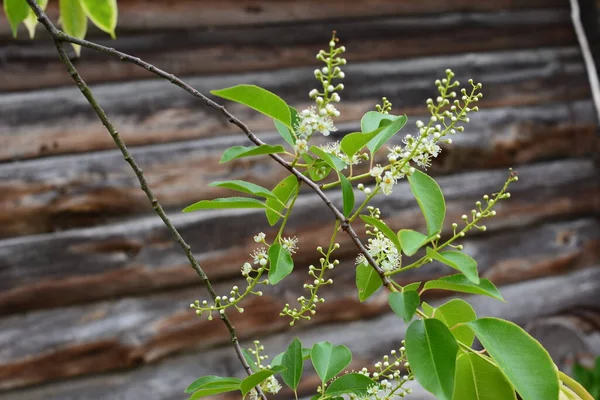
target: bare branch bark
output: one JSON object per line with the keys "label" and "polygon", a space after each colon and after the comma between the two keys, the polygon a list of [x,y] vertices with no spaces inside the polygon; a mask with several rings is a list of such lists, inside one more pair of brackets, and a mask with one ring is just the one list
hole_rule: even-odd
{"label": "bare branch bark", "polygon": [[[148,185],[142,170],[137,163],[108,117],[93,95],[89,87],[81,77],[68,56],[63,46],[64,34],[56,28],[35,0],[26,0],[36,15],[39,21],[49,33],[56,47],[60,60],[66,67],[68,72],[113,139],[125,159],[129,164],[137,177],[141,187],[154,209],[185,253],[192,267],[196,271],[214,302],[218,297],[208,277],[193,255],[190,247],[185,241],[170,220]],[[248,376],[253,373],[245,358],[234,327],[226,314],[220,312],[219,316],[228,329],[232,344],[238,357]],[[256,387],[257,392],[263,400],[268,400],[260,387]]]}

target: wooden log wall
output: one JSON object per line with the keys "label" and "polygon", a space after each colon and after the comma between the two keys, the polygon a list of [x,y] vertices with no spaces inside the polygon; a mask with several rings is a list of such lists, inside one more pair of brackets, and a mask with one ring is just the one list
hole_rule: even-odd
{"label": "wooden log wall", "polygon": [[[385,96],[393,102],[395,113],[408,113],[407,134],[426,113],[425,100],[435,95],[434,81],[451,67],[461,82],[471,78],[484,84],[481,110],[431,167],[448,199],[448,221],[458,221],[483,194],[496,192],[506,179],[508,166],[516,168],[521,179],[511,189],[512,198],[501,203],[485,234],[467,235],[464,250],[478,260],[482,274],[501,286],[507,304],[480,297],[469,297],[478,313],[510,319],[522,324],[544,342],[560,365],[567,368],[575,356],[600,354],[600,171],[591,158],[600,149],[597,122],[585,68],[571,23],[567,0],[428,1],[380,0],[365,2],[298,0],[223,0],[218,2],[183,0],[119,0],[120,16],[116,42],[90,28],[91,39],[141,57],[183,77],[202,92],[242,83],[254,83],[271,89],[298,108],[308,105],[307,93],[313,86],[314,56],[335,28],[349,52],[337,140],[358,127],[360,116]],[[184,387],[200,374],[243,374],[220,323],[196,317],[187,304],[207,296],[198,279],[137,186],[137,180],[60,63],[46,34],[40,29],[35,40],[12,39],[4,15],[0,19],[0,400],[124,399],[181,400]],[[227,195],[225,190],[207,187],[214,180],[246,179],[266,186],[285,176],[285,171],[262,157],[217,165],[223,149],[248,142],[231,124],[184,92],[138,68],[84,49],[76,64],[144,170],[152,187],[220,293],[241,282],[240,267],[254,248],[252,237],[259,229],[274,235],[261,212],[252,210],[182,214],[178,211],[194,201]],[[357,252],[346,237],[339,236],[341,265],[331,273],[337,284],[322,293],[327,299],[313,319],[289,330],[288,321],[278,316],[283,305],[301,296],[308,265],[317,261],[315,249],[332,228],[332,216],[319,199],[304,190],[287,230],[301,239],[295,272],[279,286],[264,288],[265,296],[246,301],[246,312],[232,317],[244,345],[258,338],[274,356],[296,335],[308,343],[327,339],[350,346],[356,355],[352,368],[371,363],[399,344],[406,326],[389,312],[383,291],[363,304],[355,296],[353,260]],[[393,228],[424,229],[424,221],[406,183],[401,183],[391,196],[374,200]],[[227,106],[268,142],[280,141],[270,121],[233,104]],[[443,265],[435,264],[399,276],[403,283],[434,278],[448,272]],[[310,375],[300,391],[307,396],[317,380]],[[445,293],[433,293],[427,301],[441,304]],[[334,189],[329,195],[340,205],[340,193]],[[56,1],[51,1],[49,15],[56,17]],[[416,388],[415,399],[431,398]],[[291,398],[288,391],[276,398]]]}

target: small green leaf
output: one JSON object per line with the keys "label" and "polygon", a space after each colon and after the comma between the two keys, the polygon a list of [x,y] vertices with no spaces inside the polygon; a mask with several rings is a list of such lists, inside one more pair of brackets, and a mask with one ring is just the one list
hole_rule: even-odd
{"label": "small green leaf", "polygon": [[241,382],[240,389],[244,397],[255,387],[271,376],[276,374],[285,370],[285,367],[281,366],[273,366],[272,368],[268,369],[261,370],[247,377]]}
{"label": "small green leaf", "polygon": [[260,369],[256,363],[256,362],[253,356],[246,349],[242,349],[242,352],[244,357],[246,361],[249,365],[252,372],[258,372]]}
{"label": "small green leaf", "polygon": [[403,291],[414,291],[418,290],[422,282],[418,281],[419,282],[414,282],[407,285],[403,287]]}
{"label": "small green leaf", "polygon": [[330,342],[325,341],[314,344],[311,350],[311,361],[316,371],[322,382],[327,382],[338,374],[349,365],[352,359],[352,353],[346,346],[342,345],[333,346]]}
{"label": "small green leaf", "polygon": [[441,232],[446,210],[446,206],[442,192],[436,181],[423,172],[416,170],[413,174],[408,177],[409,184],[417,202],[425,218],[427,227],[427,236],[433,236]]}
{"label": "small green leaf", "polygon": [[462,274],[454,274],[456,275],[451,275],[427,282],[425,284],[422,292],[432,289],[437,289],[453,291],[467,293],[485,295],[499,300],[504,301],[503,297],[492,282],[485,278],[480,279],[480,283],[477,285],[472,282]]}
{"label": "small green leaf", "polygon": [[339,158],[324,151],[318,147],[314,145],[310,147],[310,151],[316,155],[325,162],[331,167],[335,170],[339,172],[347,166],[345,162]]}
{"label": "small green leaf", "polygon": [[261,197],[268,199],[273,199],[277,200],[277,198],[272,192],[265,188],[261,186],[252,183],[239,180],[232,180],[228,181],[217,181],[210,184],[209,186],[214,187],[221,187]]}
{"label": "small green leaf", "polygon": [[290,109],[286,102],[274,93],[260,87],[253,85],[238,85],[233,87],[210,91],[213,95],[242,104],[247,106],[282,123],[288,128],[293,129],[291,122],[291,114]]}
{"label": "small green leaf", "polygon": [[[284,352],[281,352],[274,357],[271,362],[271,365],[281,365],[282,363],[282,359]],[[311,349],[312,348],[302,348],[302,356],[303,360],[307,360],[310,359]]]}
{"label": "small green leaf", "polygon": [[361,119],[361,132],[371,132],[377,129],[386,123],[389,124],[393,120],[395,116],[381,113],[376,111],[370,111],[365,113]]}
{"label": "small green leaf", "polygon": [[231,385],[237,385],[239,389],[239,385],[243,382],[239,378],[231,377],[205,376],[197,379],[185,389],[185,393],[192,393],[202,388],[207,387],[213,385],[224,385],[222,386]]}
{"label": "small green leaf", "polygon": [[193,393],[189,400],[196,400],[205,397],[232,391],[236,391],[240,389],[240,384],[235,385],[221,384],[216,383],[213,385],[208,385],[198,390]]}
{"label": "small green leaf", "polygon": [[297,177],[294,175],[290,175],[281,181],[273,188],[272,192],[277,198],[277,200],[273,199],[267,199],[266,204],[266,216],[268,221],[271,226],[275,225],[281,217],[278,213],[281,213],[284,207],[292,197],[299,189],[299,183]]}
{"label": "small green leaf", "polygon": [[327,388],[325,392],[327,396],[334,396],[351,393],[360,396],[365,395],[369,387],[376,385],[376,382],[362,374],[356,373],[348,373],[333,381]]}
{"label": "small green leaf", "polygon": [[471,257],[459,251],[447,251],[439,253],[435,250],[429,247],[426,250],[428,256],[449,266],[463,273],[469,280],[475,284],[479,284],[480,280],[477,269],[477,262]]}
{"label": "small green leaf", "polygon": [[97,27],[110,35],[114,39],[116,38],[115,33],[115,29],[117,25],[118,11],[117,4],[117,0],[80,0],[83,8],[86,14]]}
{"label": "small green leaf", "polygon": [[[33,11],[29,6],[28,9],[28,14],[24,21],[23,21],[29,33],[31,39],[35,38],[35,33],[36,27],[38,23],[37,17]],[[44,10],[46,9],[49,0],[36,0],[41,9]],[[6,6],[6,1],[5,4]]]}
{"label": "small green leaf", "polygon": [[[85,38],[87,31],[87,18],[79,0],[59,0],[60,17],[63,29],[67,34],[79,39]],[[72,45],[77,56],[79,56],[81,51],[81,45],[72,44]]]}
{"label": "small green leaf", "polygon": [[479,340],[504,374],[515,388],[523,400],[540,400],[557,399],[559,395],[559,380],[558,371],[547,351],[538,342],[519,326],[511,322],[495,318],[483,318],[467,323],[474,331]]}
{"label": "small green leaf", "polygon": [[403,229],[398,232],[397,236],[401,245],[402,250],[406,255],[411,256],[415,254],[420,248],[435,238],[435,236],[428,237],[419,232],[413,230],[407,229]]}
{"label": "small green leaf", "polygon": [[367,143],[377,135],[383,128],[379,128],[367,133],[357,132],[348,134],[344,136],[340,143],[340,148],[350,159],[363,148],[365,147]]}
{"label": "small green leaf", "polygon": [[381,287],[383,283],[381,278],[374,268],[366,262],[359,264],[356,268],[356,284],[358,291],[358,297],[361,303],[366,300],[375,292]]}
{"label": "small green leaf", "polygon": [[225,150],[219,162],[220,163],[224,163],[236,159],[253,156],[281,153],[285,152],[285,148],[281,145],[272,145],[264,144],[259,146],[233,146]]}
{"label": "small green leaf", "polygon": [[458,347],[456,340],[450,331],[441,321],[434,319],[426,319],[424,320],[416,320],[412,322],[406,332],[405,344],[408,360],[418,382],[427,390],[441,400],[451,400],[454,389],[455,366]]}
{"label": "small green leaf", "polygon": [[474,334],[472,330],[465,325],[456,326],[456,325],[468,322],[473,321],[477,318],[476,314],[471,305],[462,299],[452,299],[433,311],[433,317],[443,322],[450,328],[452,333],[458,341],[470,346],[472,345],[474,338]]}
{"label": "small green leaf", "polygon": [[458,356],[456,367],[455,388],[453,400],[516,400],[515,391],[497,366],[483,359],[482,357],[472,353],[465,353]]}
{"label": "small green leaf", "polygon": [[354,197],[353,187],[350,181],[342,174],[339,175],[341,184],[343,200],[343,212],[344,216],[348,217],[352,212],[354,205],[355,198]]}
{"label": "small green leaf", "polygon": [[187,207],[182,210],[184,212],[189,212],[207,209],[227,209],[250,208],[266,208],[265,203],[255,199],[240,197],[230,197],[228,198],[219,198],[211,200],[202,200]]}
{"label": "small green leaf", "polygon": [[19,24],[27,18],[30,8],[25,0],[4,0],[4,9],[9,23],[11,27],[14,38],[16,38]]}
{"label": "small green leaf", "polygon": [[397,234],[392,231],[384,222],[376,218],[370,216],[364,215],[360,215],[360,217],[364,222],[373,226],[381,231],[384,235],[386,237],[392,241],[400,253],[402,248],[400,241]]}
{"label": "small green leaf", "polygon": [[312,180],[316,182],[324,179],[331,173],[332,167],[322,160],[317,160],[308,170],[309,175]]}
{"label": "small green leaf", "polygon": [[433,315],[435,311],[435,308],[425,302],[422,302],[421,305],[422,308],[424,313],[429,317],[431,318]]}
{"label": "small green leaf", "polygon": [[404,319],[406,323],[410,322],[415,313],[420,302],[419,294],[415,291],[404,291],[402,292],[391,292],[388,297],[388,301],[390,306],[396,315]]}
{"label": "small green leaf", "polygon": [[[274,122],[275,126],[281,137],[293,148],[296,142],[296,138],[294,134],[294,130],[287,126],[283,123],[275,119]],[[298,116],[298,111],[294,108],[289,106],[291,122],[292,127],[295,126]]]}
{"label": "small green leaf", "polygon": [[[389,116],[394,118],[389,124],[385,124],[379,131],[377,135],[372,139],[371,139],[367,145],[367,147],[372,154],[374,154],[390,139],[403,128],[406,123],[407,119],[406,114],[401,116]],[[386,120],[382,120],[382,122],[387,122]]]}
{"label": "small green leaf", "polygon": [[283,353],[281,365],[287,369],[281,373],[283,380],[289,387],[296,391],[300,381],[303,371],[303,366],[302,345],[298,338],[295,338],[288,347],[285,353]]}
{"label": "small green leaf", "polygon": [[294,267],[292,258],[290,252],[278,243],[276,243],[269,247],[268,255],[270,263],[270,267],[268,272],[269,284],[273,285],[277,284],[292,272]]}

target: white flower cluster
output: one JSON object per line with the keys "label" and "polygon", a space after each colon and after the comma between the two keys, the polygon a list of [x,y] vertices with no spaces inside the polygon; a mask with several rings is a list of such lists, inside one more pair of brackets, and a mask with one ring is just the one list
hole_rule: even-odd
{"label": "white flower cluster", "polygon": [[333,79],[342,79],[346,76],[339,66],[346,64],[346,59],[341,57],[341,54],[346,51],[344,46],[337,47],[337,39],[334,34],[329,44],[330,48],[328,52],[321,49],[317,55],[317,59],[327,64],[323,68],[314,70],[315,77],[321,84],[323,89],[312,89],[309,93],[309,97],[315,101],[316,105],[303,110],[299,114],[299,118],[295,126],[296,136],[296,142],[295,149],[297,153],[302,153],[307,151],[307,143],[310,138],[315,132],[319,132],[325,136],[337,130],[333,122],[333,118],[338,117],[340,113],[333,104],[341,101],[341,96],[336,92],[344,89],[343,83],[333,84]]}
{"label": "white flower cluster", "polygon": [[[391,194],[397,181],[412,174],[415,170],[411,163],[424,169],[429,168],[432,159],[438,156],[441,151],[440,141],[451,144],[452,140],[446,137],[465,130],[463,126],[458,126],[458,122],[469,122],[468,113],[472,111],[478,111],[478,107],[470,105],[478,101],[483,95],[477,91],[483,86],[479,83],[475,84],[469,79],[472,89],[468,95],[466,89],[461,89],[461,99],[455,99],[450,107],[450,99],[458,96],[453,89],[461,84],[457,81],[453,81],[454,74],[449,68],[446,72],[446,78],[435,82],[439,95],[436,100],[428,99],[427,104],[431,117],[427,125],[422,121],[417,121],[416,125],[419,131],[418,135],[414,136],[409,134],[403,139],[403,145],[392,146],[389,150],[388,159],[389,165],[383,167],[379,165],[372,167],[370,174],[375,178],[385,196]],[[390,108],[391,104],[384,102]]]}
{"label": "white flower cluster", "polygon": [[[265,369],[271,367],[268,365],[266,366],[262,365],[262,361],[266,360],[269,357],[266,355],[260,355],[260,351],[264,351],[264,346],[259,344],[261,343],[257,340],[254,341],[254,349],[248,349],[249,353],[256,357],[256,365],[260,370]],[[282,387],[278,381],[274,376],[270,376],[270,377],[260,383],[260,387],[263,391],[268,393],[275,394],[279,392]],[[250,399],[254,400],[258,400],[259,398],[258,394],[254,388],[248,394]]]}
{"label": "white flower cluster", "polygon": [[[367,250],[370,256],[373,257],[382,270],[387,271],[391,271],[395,269],[400,268],[402,263],[401,254],[398,249],[391,240],[386,237],[379,229],[368,224],[365,224],[367,229],[366,233],[372,237],[368,239]],[[367,209],[369,212],[371,217],[379,219],[380,217],[380,209],[368,205]],[[369,264],[364,254],[359,254],[356,260],[356,265],[365,264]]]}

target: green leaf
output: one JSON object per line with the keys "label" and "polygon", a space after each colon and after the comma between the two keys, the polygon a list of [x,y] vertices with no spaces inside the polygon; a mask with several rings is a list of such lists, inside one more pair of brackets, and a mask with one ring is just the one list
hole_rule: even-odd
{"label": "green leaf", "polygon": [[18,25],[26,19],[30,10],[30,8],[25,0],[4,0],[4,8],[7,18],[12,30],[13,36],[15,38],[17,37]]}
{"label": "green leaf", "polygon": [[311,350],[311,360],[315,370],[323,383],[328,381],[334,377],[350,364],[352,357],[352,353],[346,346],[342,345],[333,346],[330,342],[325,341],[314,344]]}
{"label": "green leaf", "polygon": [[361,119],[361,132],[371,132],[379,128],[380,126],[391,123],[395,116],[381,113],[376,111],[370,111],[365,113]]}
{"label": "green leaf", "polygon": [[492,282],[485,278],[480,279],[480,284],[475,284],[469,280],[462,274],[456,274],[454,275],[450,275],[439,279],[426,282],[422,291],[433,289],[437,289],[453,291],[467,293],[485,295],[499,300],[504,301],[503,297]]}
{"label": "green leaf", "polygon": [[358,297],[361,303],[366,300],[375,292],[381,287],[383,283],[381,278],[374,268],[366,262],[359,264],[356,268],[356,284],[358,291]]}
{"label": "green leaf", "polygon": [[292,258],[290,252],[278,243],[276,243],[269,247],[268,255],[270,263],[270,267],[268,272],[269,284],[273,285],[277,284],[292,272],[294,267]]}
{"label": "green leaf", "polygon": [[406,323],[410,322],[415,313],[420,302],[419,294],[415,291],[404,291],[402,292],[391,292],[388,297],[389,304],[392,309],[399,317],[403,318]]}
{"label": "green leaf", "polygon": [[342,174],[339,175],[341,184],[343,200],[343,212],[344,216],[348,217],[352,212],[354,205],[355,200],[352,183]]}
{"label": "green leaf", "polygon": [[402,229],[397,234],[402,250],[406,255],[411,256],[415,254],[420,248],[435,238],[435,236],[428,237],[419,232],[413,230],[407,229]]}
{"label": "green leaf", "polygon": [[[79,39],[85,38],[87,31],[87,18],[79,0],[59,0],[60,17],[63,29],[67,34]],[[81,49],[81,45],[72,44],[72,45],[77,56],[80,56]]]}
{"label": "green leaf", "polygon": [[[275,126],[281,137],[293,148],[296,142],[296,138],[294,134],[294,130],[290,128],[283,123],[275,119],[274,122]],[[289,107],[290,113],[291,123],[292,127],[294,126],[296,121],[298,117],[298,112],[294,107]]]}
{"label": "green leaf", "polygon": [[342,376],[332,382],[327,388],[325,392],[327,396],[334,396],[351,393],[360,396],[365,395],[369,387],[374,385],[377,383],[363,374],[355,373],[350,373]]}
{"label": "green leaf", "polygon": [[[383,126],[375,137],[368,142],[367,147],[372,154],[376,153],[384,144],[403,128],[408,118],[404,115],[401,116],[390,116],[394,118],[390,123]],[[386,122],[386,120],[382,120],[382,122]]]}
{"label": "green leaf", "polygon": [[219,198],[211,200],[202,200],[187,207],[182,210],[184,212],[189,212],[206,209],[228,209],[251,208],[266,208],[265,203],[255,199],[242,197],[229,197],[227,198]]}
{"label": "green leaf", "polygon": [[275,225],[281,217],[278,213],[281,213],[284,207],[296,192],[299,188],[299,183],[297,177],[294,175],[290,175],[281,181],[273,188],[272,193],[276,196],[278,200],[271,199],[267,199],[266,204],[266,216],[268,221],[271,226]]}
{"label": "green leaf", "polygon": [[451,400],[454,389],[455,366],[458,347],[456,340],[450,331],[441,321],[434,319],[414,320],[406,331],[405,344],[408,361],[417,380],[423,387],[441,400]]}
{"label": "green leaf", "polygon": [[474,338],[474,334],[472,330],[465,325],[456,326],[456,325],[476,320],[477,316],[471,305],[462,299],[452,299],[433,311],[433,317],[441,321],[450,328],[452,333],[458,341],[470,346],[472,345]]}
{"label": "green leaf", "polygon": [[197,379],[185,389],[185,393],[192,393],[202,388],[219,385],[225,386],[230,385],[237,385],[238,389],[242,381],[239,378],[231,377],[205,376]]}
{"label": "green leaf", "polygon": [[308,170],[309,175],[312,180],[316,182],[324,179],[331,173],[332,167],[322,160],[315,161],[313,166],[311,166]]}
{"label": "green leaf", "polygon": [[232,391],[236,391],[240,389],[240,384],[234,385],[230,385],[224,384],[222,385],[216,384],[212,385],[208,385],[205,387],[194,392],[188,400],[196,400],[200,398],[208,396],[212,396],[216,394],[219,394]]}
{"label": "green leaf", "polygon": [[253,85],[247,85],[243,84],[232,87],[219,90],[210,91],[213,95],[242,104],[247,106],[282,123],[288,128],[293,129],[291,122],[291,114],[290,109],[286,102],[274,93],[260,87]]}
{"label": "green leaf", "polygon": [[385,237],[386,237],[392,241],[400,253],[402,247],[400,241],[397,234],[392,231],[384,222],[376,218],[370,216],[364,215],[360,215],[360,217],[364,222],[373,226],[383,233]]}
{"label": "green leaf", "polygon": [[272,368],[268,369],[261,370],[247,377],[241,382],[240,389],[244,397],[255,387],[271,376],[276,374],[285,370],[285,367],[281,366],[273,366]]}
{"label": "green leaf", "polygon": [[[281,352],[274,357],[271,362],[271,365],[281,365],[282,363],[282,359],[285,352]],[[310,359],[311,348],[302,348],[302,360],[306,360]]]}
{"label": "green leaf", "polygon": [[379,128],[367,133],[357,132],[351,133],[344,136],[340,143],[340,148],[350,159],[358,152],[372,139],[384,128]]}
{"label": "green leaf", "polygon": [[233,146],[225,150],[219,162],[220,163],[224,163],[236,159],[253,156],[281,153],[285,152],[285,148],[281,145],[272,145],[264,144],[259,146]]}
{"label": "green leaf", "polygon": [[324,151],[318,147],[314,145],[310,147],[310,151],[316,155],[325,162],[331,167],[338,172],[343,169],[347,166],[345,162],[339,158]]}
{"label": "green leaf", "polygon": [[407,285],[403,287],[403,291],[414,291],[418,290],[422,282],[418,281],[419,282],[414,282]]}
{"label": "green leaf", "polygon": [[80,0],[83,8],[86,14],[97,27],[110,35],[114,39],[116,38],[115,33],[115,29],[117,25],[118,12],[117,5],[117,0]]}
{"label": "green leaf", "polygon": [[558,371],[547,351],[538,342],[519,326],[511,322],[495,318],[482,318],[474,321],[467,323],[474,331],[479,340],[504,374],[515,388],[523,400],[540,400],[557,399],[559,395],[559,382]]}
{"label": "green leaf", "polygon": [[256,363],[256,362],[253,356],[246,349],[242,349],[242,353],[246,361],[249,365],[252,372],[258,372],[260,369]]}
{"label": "green leaf", "polygon": [[459,251],[447,251],[439,253],[435,250],[429,247],[426,250],[427,256],[443,263],[463,273],[469,280],[475,284],[479,284],[480,280],[477,269],[477,262],[471,257]]}
{"label": "green leaf", "polygon": [[433,315],[435,311],[435,308],[425,302],[423,302],[422,301],[421,306],[424,312],[427,316],[431,318]]}
{"label": "green leaf", "polygon": [[261,186],[252,183],[239,180],[231,180],[227,181],[219,181],[213,182],[208,186],[215,187],[221,187],[261,197],[268,199],[273,199],[277,200],[277,198],[272,192],[265,188]]}
{"label": "green leaf", "polygon": [[455,388],[453,400],[516,400],[515,391],[497,366],[483,359],[482,357],[472,353],[465,353],[458,356],[456,367]]}
{"label": "green leaf", "polygon": [[296,391],[300,381],[303,371],[303,363],[302,346],[299,339],[295,338],[290,344],[282,357],[282,361],[281,365],[287,369],[281,373],[283,380],[289,387]]}
{"label": "green leaf", "polygon": [[427,232],[428,236],[433,236],[441,232],[446,210],[446,206],[442,192],[436,181],[423,172],[416,170],[413,174],[408,177],[409,184],[417,202],[425,218],[427,227]]}
{"label": "green leaf", "polygon": [[[31,8],[27,6],[28,10],[27,16],[23,22],[27,29],[32,40],[35,36],[35,32],[38,22],[37,17]],[[44,10],[46,9],[49,0],[36,0],[39,6]],[[5,4],[6,7],[6,1]]]}

